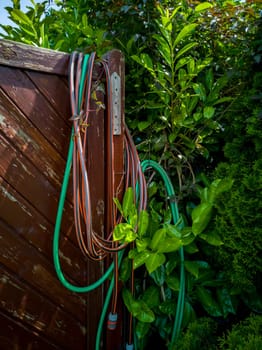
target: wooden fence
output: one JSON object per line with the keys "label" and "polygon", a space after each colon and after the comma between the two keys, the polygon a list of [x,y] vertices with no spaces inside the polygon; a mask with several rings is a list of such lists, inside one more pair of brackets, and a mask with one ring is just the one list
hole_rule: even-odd
{"label": "wooden fence", "polygon": [[[71,350],[94,349],[95,337],[103,299],[103,289],[101,288],[87,294],[76,294],[69,291],[61,285],[54,271],[52,253],[52,240],[57,209],[71,131],[69,92],[67,79],[69,58],[68,54],[36,48],[8,41],[0,40],[0,47],[0,272],[0,350],[51,350],[66,349]],[[102,232],[105,224],[107,211],[105,177],[106,152],[104,152],[104,110],[91,115],[88,138],[89,160],[89,171],[92,202],[93,225],[97,232]],[[60,246],[60,257],[63,270],[70,281],[81,286],[95,281],[103,271],[103,264],[88,262],[78,249],[74,233],[72,202],[72,188],[69,188],[65,205]],[[124,62],[120,52],[112,51],[105,56],[111,73],[116,72],[121,76],[121,121],[123,126]],[[119,186],[123,173],[123,127],[121,125],[121,135],[114,136],[115,161],[114,165],[116,189]],[[103,100],[103,93],[99,98]]]}

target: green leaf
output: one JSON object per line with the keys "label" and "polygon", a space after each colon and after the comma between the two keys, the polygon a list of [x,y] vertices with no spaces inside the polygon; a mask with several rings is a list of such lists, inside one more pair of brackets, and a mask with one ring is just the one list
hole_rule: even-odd
{"label": "green leaf", "polygon": [[30,29],[27,28],[21,25],[20,24],[20,29],[24,32],[28,34],[30,36],[34,38],[37,38],[37,34],[34,29],[33,32],[31,29],[30,31],[31,27],[30,28]]}
{"label": "green leaf", "polygon": [[150,276],[152,277],[154,281],[158,286],[162,286],[164,284],[165,280],[165,267],[162,265],[158,268],[153,272],[152,272]]}
{"label": "green leaf", "polygon": [[149,222],[149,215],[147,211],[145,210],[143,210],[139,212],[138,223],[138,234],[140,237],[144,235],[147,231]]}
{"label": "green leaf", "polygon": [[194,58],[191,58],[187,64],[187,70],[188,72],[191,77],[195,76],[195,62]]}
{"label": "green leaf", "polygon": [[168,223],[164,225],[164,227],[166,230],[167,235],[169,235],[171,237],[181,238],[181,232],[175,225],[169,224]]}
{"label": "green leaf", "polygon": [[147,269],[149,273],[150,274],[157,269],[160,265],[164,264],[164,263],[166,259],[164,254],[160,253],[151,253],[147,259],[146,258],[145,264]]}
{"label": "green leaf", "polygon": [[135,300],[131,293],[128,289],[124,288],[122,292],[122,296],[125,304],[129,312],[135,317],[142,322],[149,323],[153,322],[155,318],[154,314],[152,311],[143,300]]}
{"label": "green leaf", "polygon": [[134,230],[128,230],[127,229],[125,238],[124,242],[126,243],[130,243],[132,242],[136,239],[137,235],[135,231],[134,233]]}
{"label": "green leaf", "polygon": [[214,76],[212,68],[208,69],[208,70],[205,75],[205,81],[207,88],[208,86],[209,91],[211,91],[214,81]]}
{"label": "green leaf", "polygon": [[199,12],[207,9],[213,7],[213,4],[212,4],[208,2],[203,2],[205,3],[202,3],[196,6],[195,9],[196,12]]}
{"label": "green leaf", "polygon": [[137,339],[142,339],[147,335],[149,331],[151,326],[150,323],[146,323],[144,322],[138,321],[135,328],[136,336],[139,338]]}
{"label": "green leaf", "polygon": [[159,44],[158,49],[158,50],[166,62],[170,67],[171,63],[171,54],[170,47],[168,43],[164,37],[158,34],[154,34],[153,37],[153,38],[157,40]]}
{"label": "green leaf", "polygon": [[205,106],[203,112],[204,118],[209,119],[210,119],[214,116],[215,110],[215,108],[211,106]]}
{"label": "green leaf", "polygon": [[142,121],[137,124],[137,126],[140,132],[141,131],[142,131],[149,127],[152,123],[150,120],[146,120],[148,121]]}
{"label": "green leaf", "polygon": [[197,261],[185,261],[184,263],[186,270],[192,274],[195,278],[198,278],[199,274],[199,269],[200,267]]}
{"label": "green leaf", "polygon": [[160,305],[159,306],[160,311],[166,315],[170,315],[175,316],[176,310],[176,305],[177,301],[173,299],[172,300],[168,300],[164,302]]}
{"label": "green leaf", "polygon": [[187,73],[185,69],[184,68],[180,68],[178,72],[178,80],[180,85],[182,89],[186,86],[187,78]]}
{"label": "green leaf", "polygon": [[175,259],[169,259],[167,263],[166,264],[166,274],[169,275],[171,274],[178,264],[178,259],[176,256]]}
{"label": "green leaf", "polygon": [[226,318],[227,317],[229,313],[236,314],[236,311],[232,301],[232,298],[227,288],[225,288],[219,289],[218,287],[217,292],[218,301],[222,309],[224,318]]}
{"label": "green leaf", "polygon": [[11,11],[11,15],[12,19],[14,19],[15,22],[23,23],[23,24],[27,25],[35,31],[33,24],[33,23],[27,15],[22,11],[18,9],[14,9]]}
{"label": "green leaf", "polygon": [[156,286],[149,286],[145,291],[142,296],[142,300],[147,304],[149,308],[152,308],[158,306],[160,301],[160,291],[158,287]]}
{"label": "green leaf", "polygon": [[132,265],[130,259],[127,257],[125,257],[122,261],[120,267],[119,278],[120,280],[125,282],[129,279],[131,275]]}
{"label": "green leaf", "polygon": [[123,216],[124,216],[121,204],[118,198],[113,198],[113,200],[117,208],[121,214]]}
{"label": "green leaf", "polygon": [[152,60],[148,54],[143,53],[140,55],[140,59],[142,64],[147,70],[152,71],[153,69],[153,64]]}
{"label": "green leaf", "polygon": [[127,306],[128,311],[132,313],[133,306],[132,306],[134,302],[134,299],[131,293],[127,288],[123,288],[122,293],[123,301],[124,301],[126,308]]}
{"label": "green leaf", "polygon": [[212,204],[211,204],[207,202],[206,203],[202,203],[193,209],[192,214],[192,221],[193,219],[192,227],[192,231],[195,236],[199,235],[207,226],[211,218],[212,214]]}
{"label": "green leaf", "polygon": [[[223,179],[218,183],[216,191],[217,195],[222,193],[225,192],[229,191],[232,187],[234,180],[230,178],[225,178]],[[212,184],[211,185],[212,187]]]}
{"label": "green leaf", "polygon": [[135,232],[137,228],[137,211],[135,206],[133,203],[131,210],[132,208],[132,213],[131,211],[128,217],[128,222],[132,227]]}
{"label": "green leaf", "polygon": [[[164,39],[165,39],[169,46],[171,47],[171,42],[172,42],[171,38],[171,34],[172,34],[170,30],[164,25],[158,21],[156,19],[156,22]],[[169,22],[170,24],[170,21]]]}
{"label": "green leaf", "polygon": [[135,240],[136,236],[136,234],[133,229],[131,225],[127,223],[121,223],[116,225],[113,231],[113,239],[116,241],[124,240],[126,242],[131,242]]}
{"label": "green leaf", "polygon": [[123,210],[123,214],[126,219],[127,219],[130,214],[131,213],[132,213],[134,205],[134,192],[132,188],[130,186],[125,192],[123,200],[122,208]]}
{"label": "green leaf", "polygon": [[181,48],[177,53],[175,57],[175,61],[176,60],[179,58],[194,47],[198,45],[198,43],[197,42],[194,42],[190,43]]}
{"label": "green leaf", "polygon": [[188,63],[191,59],[191,57],[184,57],[186,58],[181,58],[177,63],[175,67],[175,71],[176,71],[185,65],[189,64]]}
{"label": "green leaf", "polygon": [[199,97],[202,100],[200,101],[205,101],[206,99],[206,91],[204,85],[201,83],[194,83],[193,86],[193,88],[195,92]]}
{"label": "green leaf", "polygon": [[191,24],[189,24],[184,27],[179,33],[176,38],[174,42],[174,47],[182,40],[192,32],[197,26],[197,24],[193,23]]}
{"label": "green leaf", "polygon": [[164,240],[166,236],[166,229],[164,228],[160,228],[162,229],[157,230],[154,234],[152,238],[151,245],[150,243],[150,248],[153,250],[157,250],[159,244],[161,240]]}
{"label": "green leaf", "polygon": [[213,105],[217,105],[218,104],[232,101],[234,99],[231,97],[223,97],[219,99],[214,102]]}
{"label": "green leaf", "polygon": [[172,238],[167,238],[163,241],[160,241],[157,248],[157,252],[160,253],[168,253],[173,252],[179,250],[179,249],[182,245],[182,243],[181,239],[174,237]]}
{"label": "green leaf", "polygon": [[199,251],[199,250],[195,242],[193,242],[185,246],[184,247],[185,252],[189,254],[193,254]]}
{"label": "green leaf", "polygon": [[151,323],[155,320],[155,316],[153,312],[143,300],[138,300],[137,303],[136,307],[137,307],[136,312],[137,313],[133,315],[140,321],[146,323]]}
{"label": "green leaf", "polygon": [[139,252],[135,249],[134,249],[129,252],[128,257],[131,259],[133,259],[133,265],[134,269],[135,269],[143,265],[152,253],[151,252],[147,250],[142,250],[144,251]]}
{"label": "green leaf", "polygon": [[192,243],[195,239],[195,237],[193,233],[192,234],[192,229],[191,227],[187,227],[189,228],[185,228],[190,230],[183,232],[182,230],[183,235],[182,236],[182,242],[184,246],[185,246]]}
{"label": "green leaf", "polygon": [[214,317],[218,317],[222,316],[222,313],[220,308],[218,304],[214,299],[211,292],[205,288],[200,286],[197,286],[196,291],[197,297],[200,302],[205,310],[209,313],[208,314]]}
{"label": "green leaf", "polygon": [[143,66],[142,62],[139,56],[137,55],[132,55],[131,57],[134,61]]}
{"label": "green leaf", "polygon": [[180,289],[180,281],[178,277],[173,275],[174,276],[169,276],[166,278],[166,282],[169,288],[175,291],[179,291]]}
{"label": "green leaf", "polygon": [[196,315],[194,310],[192,306],[189,302],[186,301],[184,305],[183,315],[182,328],[183,329],[188,326],[188,324],[195,320],[196,319]]}
{"label": "green leaf", "polygon": [[149,245],[150,243],[150,238],[144,238],[140,239],[138,238],[137,237],[136,242],[137,251],[140,252],[144,251]]}
{"label": "green leaf", "polygon": [[219,235],[213,232],[209,232],[211,233],[203,234],[203,233],[199,235],[200,238],[204,240],[211,245],[216,246],[220,246],[224,244]]}
{"label": "green leaf", "polygon": [[128,289],[124,288],[122,292],[122,296],[125,304],[129,312],[135,317],[142,322],[149,323],[153,322],[155,319],[154,313],[152,311],[143,300],[135,300],[131,293]]}
{"label": "green leaf", "polygon": [[204,188],[201,192],[201,200],[207,201],[212,204],[213,204],[217,196],[222,193],[230,190],[233,184],[233,180],[229,178],[225,178],[223,179],[215,179],[208,188]]}

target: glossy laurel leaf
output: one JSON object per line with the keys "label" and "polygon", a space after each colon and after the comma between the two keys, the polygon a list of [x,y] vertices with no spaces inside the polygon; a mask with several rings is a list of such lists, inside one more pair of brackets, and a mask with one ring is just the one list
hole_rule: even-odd
{"label": "glossy laurel leaf", "polygon": [[132,212],[134,204],[134,192],[132,188],[130,186],[125,192],[123,199],[123,201],[122,208],[124,217],[127,219],[131,212]]}
{"label": "glossy laurel leaf", "polygon": [[127,223],[121,223],[117,225],[116,225],[113,232],[113,238],[115,241],[119,241],[123,240],[127,242],[131,242],[135,240],[136,236],[136,234],[133,229],[131,225]]}
{"label": "glossy laurel leaf", "polygon": [[143,265],[149,257],[151,254],[151,252],[150,251],[146,249],[140,252],[139,253],[137,249],[134,249],[129,252],[128,257],[131,259],[133,259],[133,265],[134,269],[135,269]]}
{"label": "glossy laurel leaf", "polygon": [[145,264],[147,269],[149,273],[152,273],[154,271],[165,262],[166,258],[164,254],[156,252],[157,253],[151,253],[147,259],[146,258]]}
{"label": "glossy laurel leaf", "polygon": [[158,306],[160,302],[160,291],[158,287],[156,286],[149,286],[145,291],[142,296],[142,300],[151,308]]}
{"label": "glossy laurel leaf", "polygon": [[144,235],[147,231],[148,226],[149,222],[149,215],[147,211],[143,210],[141,211],[140,212],[138,218],[138,234],[140,237]]}
{"label": "glossy laurel leaf", "polygon": [[171,275],[166,278],[166,282],[169,288],[173,290],[174,291],[179,291],[180,289],[180,281],[178,277],[174,275],[171,276]]}
{"label": "glossy laurel leaf", "polygon": [[128,289],[123,289],[122,295],[123,297],[124,302],[129,312],[140,321],[146,323],[150,323],[154,321],[155,320],[155,316],[153,312],[147,305],[143,300],[136,300]]}
{"label": "glossy laurel leaf", "polygon": [[159,242],[157,249],[157,252],[160,253],[168,253],[176,251],[182,246],[182,240],[175,237],[171,237],[173,238],[167,238],[164,240]]}
{"label": "glossy laurel leaf", "polygon": [[150,239],[148,238],[143,238],[141,239],[137,238],[136,241],[136,247],[138,252],[141,252],[145,250],[148,246],[150,242]]}
{"label": "glossy laurel leaf", "polygon": [[219,305],[212,295],[212,293],[207,289],[203,287],[199,286],[196,289],[196,294],[198,299],[202,305],[204,309],[208,312],[208,314],[214,317],[218,317],[222,316],[222,312],[220,307]]}
{"label": "glossy laurel leaf", "polygon": [[174,47],[187,36],[197,27],[197,24],[196,23],[192,23],[187,25],[178,33],[178,34],[175,40],[173,46],[174,44]]}
{"label": "glossy laurel leaf", "polygon": [[148,333],[150,329],[150,323],[146,323],[144,322],[138,321],[136,325],[135,329],[136,337],[137,335],[138,339],[140,339],[144,338]]}
{"label": "glossy laurel leaf", "polygon": [[150,243],[150,248],[153,250],[157,250],[158,248],[158,244],[159,246],[160,241],[164,240],[166,236],[166,229],[164,228],[160,228],[162,229],[157,230],[154,234],[152,238],[151,245]]}
{"label": "glossy laurel leaf", "polygon": [[208,202],[204,203],[202,203],[193,209],[192,214],[192,221],[193,219],[192,230],[193,234],[196,236],[203,232],[203,231],[207,226],[211,218],[212,214],[212,206],[213,205]]}

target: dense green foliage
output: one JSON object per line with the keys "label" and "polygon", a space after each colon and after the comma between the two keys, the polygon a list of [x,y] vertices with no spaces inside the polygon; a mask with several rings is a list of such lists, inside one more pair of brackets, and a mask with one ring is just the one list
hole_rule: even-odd
{"label": "dense green foliage", "polygon": [[[261,0],[240,1],[236,0],[211,2],[182,0],[143,1],[83,0],[56,1],[58,8],[52,8],[47,0],[39,4],[32,1],[25,14],[20,9],[20,0],[13,0],[13,6],[6,9],[15,26],[1,26],[5,31],[2,37],[34,45],[70,52],[74,50],[97,51],[99,56],[112,47],[120,48],[126,56],[126,120],[135,140],[141,159],[153,158],[167,169],[176,190],[178,204],[185,226],[183,230],[172,226],[165,191],[155,175],[150,175],[148,214],[141,214],[144,219],[148,215],[148,226],[143,238],[147,243],[142,246],[134,226],[120,226],[115,233],[117,239],[137,242],[136,250],[131,251],[130,256],[138,265],[137,272],[139,277],[146,275],[147,288],[143,289],[138,277],[135,298],[126,293],[126,299],[142,305],[152,319],[150,323],[139,321],[136,332],[144,342],[141,349],[146,346],[146,334],[152,336],[157,333],[168,342],[173,309],[179,287],[178,252],[161,251],[163,262],[157,266],[151,266],[146,258],[138,260],[147,251],[154,254],[157,250],[152,243],[160,230],[168,240],[171,230],[185,251],[187,272],[186,305],[183,336],[179,341],[179,349],[260,349],[261,317],[255,316],[236,326],[217,343],[216,337],[224,331],[219,322],[223,318],[229,328],[231,320],[245,317],[251,312],[262,313],[261,251],[262,241],[261,223],[262,219],[262,160],[261,156],[262,144],[262,96],[261,92],[262,76]],[[130,260],[126,257],[121,277],[125,282],[129,275]],[[230,185],[223,191],[219,191],[224,182]],[[148,306],[144,301],[149,300]]]}
{"label": "dense green foliage", "polygon": [[236,325],[233,326],[232,330],[228,332],[225,336],[220,339],[219,349],[228,350],[257,350],[261,349],[262,345],[262,315],[251,315],[250,317]]}
{"label": "dense green foliage", "polygon": [[[214,176],[229,176],[235,180],[232,190],[221,197],[217,206],[218,213],[213,222],[213,226],[208,229],[220,235],[224,243],[223,248],[218,248],[213,254],[214,260],[226,274],[232,286],[236,290],[242,291],[245,295],[244,300],[254,311],[262,310],[262,300],[255,295],[261,295],[262,289],[261,273],[262,269],[262,260],[261,256],[262,242],[261,228],[262,216],[262,159],[261,155],[262,145],[262,109],[261,105],[262,99],[261,91],[262,77],[261,71],[257,71],[259,66],[255,63],[246,67],[246,83],[240,98],[231,106],[230,114],[226,114],[224,121],[226,126],[224,152],[225,159],[215,169]],[[254,57],[261,58],[261,49],[262,37],[260,31],[255,42],[253,53]],[[233,112],[234,118],[230,117]]]}

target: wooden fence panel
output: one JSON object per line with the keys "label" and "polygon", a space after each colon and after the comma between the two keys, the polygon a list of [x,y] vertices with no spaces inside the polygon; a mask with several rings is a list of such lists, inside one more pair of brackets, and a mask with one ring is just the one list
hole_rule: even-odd
{"label": "wooden fence panel", "polygon": [[[0,240],[0,349],[7,350],[63,350],[75,350],[94,349],[97,326],[103,302],[103,286],[87,294],[76,294],[63,287],[57,277],[53,266],[52,243],[56,214],[71,133],[69,90],[67,80],[69,55],[52,51],[32,47],[0,39]],[[107,214],[110,208],[107,198],[107,156],[105,150],[105,135],[106,131],[105,110],[91,113],[88,134],[88,165],[92,202],[92,211],[94,228],[98,233],[103,234],[104,227],[112,227]],[[59,253],[62,267],[66,277],[74,284],[81,286],[92,283],[100,277],[104,269],[103,263],[90,262],[83,256],[77,245],[73,221],[72,186],[70,185],[67,193],[61,230],[60,249]],[[113,140],[115,156],[113,165],[115,174],[115,195],[121,195],[122,183],[124,173],[123,136],[124,104],[124,62],[120,52],[112,51],[105,56],[111,73],[117,72],[121,79],[121,135],[114,136]],[[100,92],[99,99],[103,102],[104,96]]]}

